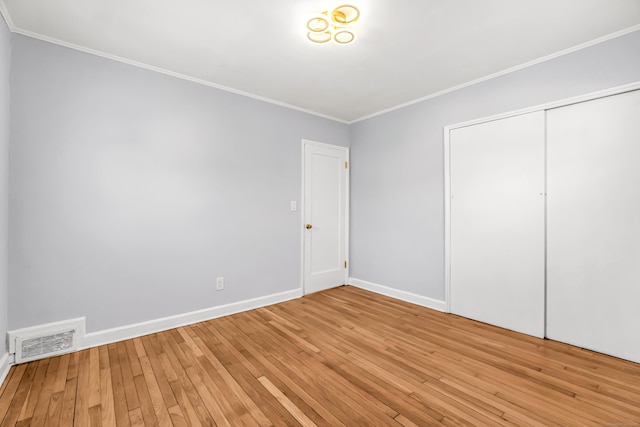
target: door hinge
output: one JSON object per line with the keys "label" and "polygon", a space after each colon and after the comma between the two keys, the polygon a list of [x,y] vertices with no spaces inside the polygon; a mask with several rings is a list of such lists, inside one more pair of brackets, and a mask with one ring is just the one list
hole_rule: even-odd
{"label": "door hinge", "polygon": [[347,268],[347,262],[345,259],[344,264],[344,268]]}
{"label": "door hinge", "polygon": [[345,161],[345,169],[348,169],[348,161]]}

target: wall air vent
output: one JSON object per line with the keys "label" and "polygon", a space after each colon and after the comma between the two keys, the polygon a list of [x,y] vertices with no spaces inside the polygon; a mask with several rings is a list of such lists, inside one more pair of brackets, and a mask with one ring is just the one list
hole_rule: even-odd
{"label": "wall air vent", "polygon": [[84,318],[80,318],[67,321],[53,323],[30,328],[26,328],[9,332],[10,352],[15,353],[15,363],[22,363],[66,353],[78,350],[80,338],[84,337]]}
{"label": "wall air vent", "polygon": [[77,335],[75,329],[72,330],[60,331],[41,336],[21,337],[16,337],[16,344],[15,363],[21,363],[52,356],[72,351],[78,348],[77,339]]}

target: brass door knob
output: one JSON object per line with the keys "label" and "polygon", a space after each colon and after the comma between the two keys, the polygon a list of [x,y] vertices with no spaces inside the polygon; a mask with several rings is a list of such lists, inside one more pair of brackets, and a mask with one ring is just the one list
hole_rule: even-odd
{"label": "brass door knob", "polygon": [[312,227],[312,225],[310,224],[306,224],[306,229],[311,229]]}

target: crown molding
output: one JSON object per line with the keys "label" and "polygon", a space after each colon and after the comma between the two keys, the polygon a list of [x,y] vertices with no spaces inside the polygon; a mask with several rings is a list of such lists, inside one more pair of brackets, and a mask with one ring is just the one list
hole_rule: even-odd
{"label": "crown molding", "polygon": [[167,75],[180,79],[250,98],[307,114],[334,121],[344,124],[348,124],[347,121],[328,115],[262,96],[205,80],[151,65],[131,60],[115,55],[71,43],[37,33],[26,30],[16,26],[11,19],[4,1],[0,1],[0,12],[5,19],[8,27],[11,32],[86,53],[108,59]]}
{"label": "crown molding", "polygon": [[101,57],[174,77],[257,100],[340,123],[350,125],[419,103],[434,98],[498,77],[509,74],[528,67],[545,62],[640,30],[640,24],[632,26],[542,57],[483,77],[408,101],[353,120],[346,120],[251,93],[205,80],[158,67],[134,61],[104,52],[92,49],[22,29],[14,24],[6,7],[4,0],[0,0],[0,13],[4,18],[11,32]]}
{"label": "crown molding", "polygon": [[385,114],[400,109],[431,99],[498,77],[518,71],[525,68],[545,62],[602,43],[631,33],[640,30],[640,24],[627,28],[563,50],[519,65],[504,70],[458,85],[415,99],[354,120],[348,121],[347,124],[352,124]]}

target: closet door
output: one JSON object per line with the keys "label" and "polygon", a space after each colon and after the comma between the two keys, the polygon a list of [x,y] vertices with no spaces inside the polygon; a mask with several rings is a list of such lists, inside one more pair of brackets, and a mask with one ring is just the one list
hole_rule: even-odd
{"label": "closet door", "polygon": [[537,112],[452,130],[450,134],[450,181],[451,185],[450,216],[450,303],[452,313],[513,330],[540,337],[544,334],[544,112]]}
{"label": "closet door", "polygon": [[640,90],[551,110],[547,112],[548,136],[548,243],[547,298],[547,336],[553,339],[627,359],[640,363]]}

